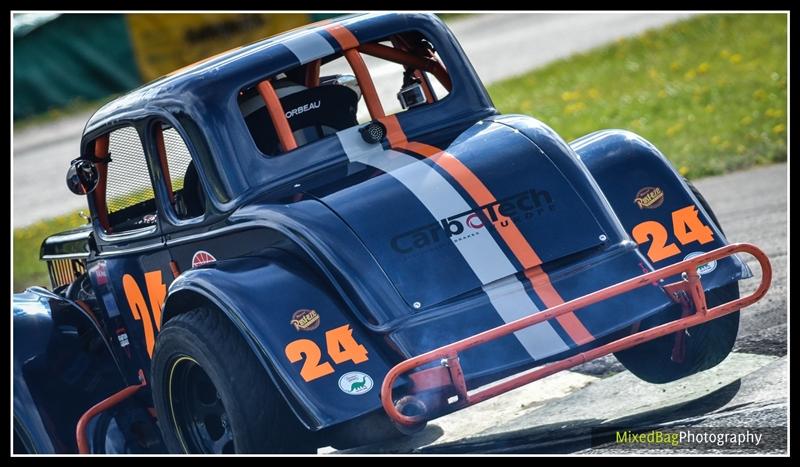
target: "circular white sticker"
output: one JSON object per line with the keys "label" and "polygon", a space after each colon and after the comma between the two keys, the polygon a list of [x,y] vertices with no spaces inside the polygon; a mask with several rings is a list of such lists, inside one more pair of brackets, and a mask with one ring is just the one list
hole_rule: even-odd
{"label": "circular white sticker", "polygon": [[[704,275],[713,271],[714,271],[717,265],[717,260],[713,260],[708,263],[702,265],[697,268],[698,275]],[[694,252],[687,255],[683,260],[688,260],[695,257],[705,254],[705,252]]]}
{"label": "circular white sticker", "polygon": [[361,372],[349,372],[340,377],[338,383],[339,387],[344,393],[352,395],[360,395],[369,392],[373,386],[373,379],[368,375]]}

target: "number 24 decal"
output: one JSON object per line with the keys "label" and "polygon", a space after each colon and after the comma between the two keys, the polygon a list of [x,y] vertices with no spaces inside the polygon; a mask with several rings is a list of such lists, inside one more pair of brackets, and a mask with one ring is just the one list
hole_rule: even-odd
{"label": "number 24 decal", "polygon": [[133,276],[129,274],[125,274],[122,279],[123,290],[134,318],[142,323],[148,355],[152,357],[155,340],[155,332],[161,328],[161,309],[165,301],[167,289],[160,270],[145,272],[145,282],[150,308],[139,286]]}
{"label": "number 24 decal", "polygon": [[[285,354],[291,363],[295,363],[305,359],[300,374],[304,381],[309,382],[324,376],[334,373],[334,367],[327,361],[320,363],[321,357],[321,350],[316,343],[308,339],[300,339],[289,343],[285,348]],[[354,339],[349,324],[338,327],[325,332],[327,352],[330,357],[337,365],[349,361],[358,364],[368,360],[366,348]]]}
{"label": "number 24 decal", "polygon": [[[690,205],[672,212],[673,233],[682,246],[696,241],[704,245],[714,240],[712,229],[703,224],[694,205]],[[680,250],[676,244],[667,242],[668,236],[666,228],[660,223],[656,221],[644,221],[633,228],[632,235],[637,244],[642,244],[652,240],[647,255],[651,261],[655,262],[663,260],[679,254]]]}

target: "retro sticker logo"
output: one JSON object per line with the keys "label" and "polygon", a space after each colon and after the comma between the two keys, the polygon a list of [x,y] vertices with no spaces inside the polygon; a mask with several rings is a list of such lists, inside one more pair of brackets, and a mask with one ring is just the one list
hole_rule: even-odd
{"label": "retro sticker logo", "polygon": [[635,197],[634,201],[640,209],[655,209],[662,205],[664,200],[664,191],[659,187],[644,187],[638,191]]}
{"label": "retro sticker logo", "polygon": [[299,309],[293,313],[290,324],[292,324],[297,331],[312,331],[318,328],[320,324],[320,316],[314,309]]}
{"label": "retro sticker logo", "polygon": [[[697,268],[698,275],[704,275],[709,273],[715,270],[717,266],[717,260],[713,260],[709,262],[702,265]],[[683,260],[688,260],[706,253],[704,252],[694,252],[687,255]]]}
{"label": "retro sticker logo", "polygon": [[195,252],[192,258],[191,263],[192,269],[203,265],[212,263],[216,261],[216,258],[208,252],[202,250],[198,250],[200,251]]}
{"label": "retro sticker logo", "polygon": [[345,393],[351,395],[361,395],[370,391],[373,387],[374,383],[371,377],[364,373],[355,371],[357,372],[349,372],[340,377],[338,384],[340,389]]}

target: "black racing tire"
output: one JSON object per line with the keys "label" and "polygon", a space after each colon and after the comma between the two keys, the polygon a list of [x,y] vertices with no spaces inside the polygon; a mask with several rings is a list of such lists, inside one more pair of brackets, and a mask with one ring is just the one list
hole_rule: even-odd
{"label": "black racing tire", "polygon": [[[672,361],[672,352],[675,340],[675,334],[670,334],[613,354],[626,369],[642,380],[657,384],[668,383],[711,368],[723,361],[732,350],[738,333],[740,312],[736,311],[716,319],[687,329],[685,336],[685,353],[683,361],[679,363]],[[709,308],[737,299],[739,295],[738,282],[733,282],[728,285],[706,292],[706,300]],[[676,305],[668,311],[647,318],[640,323],[639,330],[645,330],[681,317],[681,307]],[[702,194],[687,180],[689,187],[718,228],[722,230],[718,220]]]}
{"label": "black racing tire", "polygon": [[309,432],[302,427],[281,396],[256,357],[235,328],[221,312],[205,308],[199,308],[175,317],[166,322],[158,335],[151,364],[151,380],[154,403],[164,441],[170,453],[255,453],[316,452],[316,445],[309,440]]}

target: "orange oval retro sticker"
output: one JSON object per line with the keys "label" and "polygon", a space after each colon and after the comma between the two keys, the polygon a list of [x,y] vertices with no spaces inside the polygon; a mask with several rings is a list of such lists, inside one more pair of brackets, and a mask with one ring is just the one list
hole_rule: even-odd
{"label": "orange oval retro sticker", "polygon": [[634,201],[640,209],[653,209],[661,206],[664,200],[664,191],[659,187],[644,187],[638,191],[634,200]]}
{"label": "orange oval retro sticker", "polygon": [[297,331],[311,331],[319,327],[320,323],[320,316],[314,309],[299,309],[293,313],[290,323],[294,326]]}

